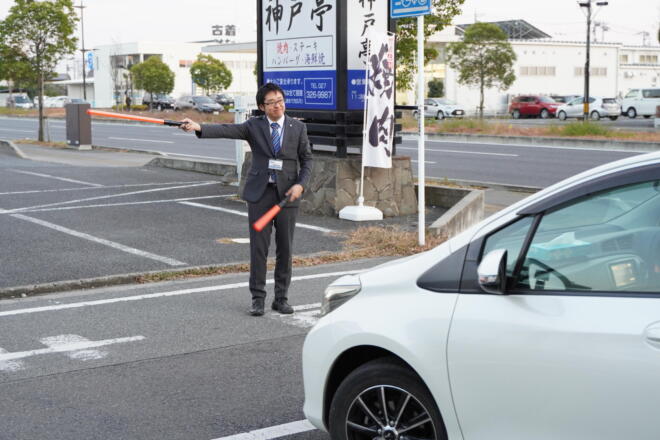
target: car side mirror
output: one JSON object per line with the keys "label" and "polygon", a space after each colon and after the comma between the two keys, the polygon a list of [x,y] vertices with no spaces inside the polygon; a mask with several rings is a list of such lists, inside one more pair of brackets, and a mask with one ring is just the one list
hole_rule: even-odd
{"label": "car side mirror", "polygon": [[506,294],[506,277],[507,249],[497,249],[488,253],[482,260],[477,269],[479,285],[485,292],[495,294]]}

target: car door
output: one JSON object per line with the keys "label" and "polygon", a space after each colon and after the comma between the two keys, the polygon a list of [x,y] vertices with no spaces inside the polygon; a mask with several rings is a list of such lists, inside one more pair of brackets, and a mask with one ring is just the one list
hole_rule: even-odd
{"label": "car door", "polygon": [[572,100],[567,107],[567,116],[569,117],[573,117],[573,118],[581,116],[583,113],[583,103],[582,105],[583,99],[581,98],[577,98],[573,100]]}
{"label": "car door", "polygon": [[435,102],[429,99],[426,99],[424,102],[425,116],[426,118],[435,117]]}
{"label": "car door", "polygon": [[[449,375],[455,407],[465,440],[490,439],[524,440],[617,439],[651,440],[660,438],[657,410],[660,405],[660,198],[658,179],[603,190],[524,217],[469,246],[481,248],[483,256],[496,249],[506,249],[507,294],[487,294],[464,283],[453,316],[447,352]],[[473,267],[466,263],[463,279],[475,278]]]}

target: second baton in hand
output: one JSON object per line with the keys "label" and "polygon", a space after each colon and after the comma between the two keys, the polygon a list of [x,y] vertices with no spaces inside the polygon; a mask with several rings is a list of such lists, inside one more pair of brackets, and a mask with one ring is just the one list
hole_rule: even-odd
{"label": "second baton in hand", "polygon": [[287,203],[290,198],[286,197],[279,204],[275,205],[267,211],[264,215],[254,222],[252,226],[255,231],[261,232],[267,224],[269,224],[272,220],[281,210]]}

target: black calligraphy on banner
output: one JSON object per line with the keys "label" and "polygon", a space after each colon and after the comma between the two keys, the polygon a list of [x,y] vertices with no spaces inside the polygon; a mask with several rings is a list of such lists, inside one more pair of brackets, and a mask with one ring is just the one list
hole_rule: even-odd
{"label": "black calligraphy on banner", "polygon": [[369,127],[369,142],[372,147],[377,148],[381,145],[384,145],[384,149],[387,156],[390,157],[391,153],[390,149],[388,148],[389,134],[392,128],[393,118],[390,117],[390,113],[389,107],[386,107],[380,117],[374,116]]}
{"label": "black calligraphy on banner", "polygon": [[315,15],[319,18],[318,22],[316,26],[319,31],[323,31],[323,15],[333,8],[331,4],[325,4],[325,0],[315,0],[316,4],[316,8],[312,9],[310,17],[314,22]]}
{"label": "black calligraphy on banner", "polygon": [[293,18],[297,15],[300,14],[302,7],[302,1],[291,0],[294,2],[290,7],[290,11],[289,24],[287,30],[288,31],[290,30],[293,22]]}
{"label": "black calligraphy on banner", "polygon": [[[393,71],[391,61],[388,57],[390,50],[388,43],[383,43],[377,53],[372,53],[369,58],[370,70],[367,86],[367,95],[382,98],[391,99],[394,91]],[[389,107],[385,107],[382,114],[374,116],[370,122],[369,131],[369,143],[372,147],[377,148],[383,144],[387,156],[391,157],[391,152],[388,146],[389,142],[390,132],[393,128],[393,115],[391,115]]]}
{"label": "black calligraphy on banner", "polygon": [[268,27],[268,32],[272,31],[271,25],[274,21],[275,25],[275,32],[279,34],[279,22],[282,20],[284,7],[279,3],[279,0],[274,0],[274,7],[273,4],[273,0],[269,0],[269,4],[266,9],[267,16],[266,23]]}

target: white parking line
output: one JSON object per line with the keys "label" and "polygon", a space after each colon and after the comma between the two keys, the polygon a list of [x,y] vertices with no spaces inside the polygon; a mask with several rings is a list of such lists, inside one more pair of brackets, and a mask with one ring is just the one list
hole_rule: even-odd
{"label": "white parking line", "polygon": [[[52,305],[46,306],[3,311],[0,311],[0,317],[22,315],[35,313],[56,311],[105,305],[124,302],[137,301],[167,297],[187,295],[193,294],[235,289],[249,287],[249,282],[241,282],[229,284],[203,287],[161,292],[123,297],[73,303]],[[315,279],[337,277],[361,272],[362,270],[333,272],[291,277],[291,282]],[[273,284],[275,279],[268,279],[265,284]]]}
{"label": "white parking line", "polygon": [[159,188],[116,194],[100,196],[68,201],[46,204],[14,209],[9,211],[5,211],[5,213],[9,213],[22,212],[42,208],[65,205],[89,201],[105,199],[147,193],[176,189],[187,188],[217,184],[222,184],[222,182],[205,182],[203,183],[173,186],[171,187]]}
{"label": "white parking line", "polygon": [[[215,206],[202,204],[191,202],[179,202],[182,204],[190,206],[213,210],[224,212],[245,217],[248,217],[248,213],[236,210],[228,209]],[[296,222],[296,227],[298,227],[318,231],[324,233],[332,233],[336,231],[330,229]]]}
{"label": "white parking line", "polygon": [[[174,199],[143,201],[134,202],[114,203],[104,204],[84,205],[78,206],[58,207],[38,209],[23,211],[28,213],[35,212],[45,212],[69,210],[91,208],[98,208],[122,206],[141,205],[163,203],[174,203],[183,201],[198,200],[233,197],[235,195],[231,194],[229,195],[219,195],[195,197]],[[2,214],[3,210],[0,210],[0,214]]]}
{"label": "white parking line", "polygon": [[312,425],[308,420],[301,420],[300,421],[292,422],[252,431],[214,439],[215,440],[268,440],[318,429]]}
{"label": "white parking line", "polygon": [[21,174],[31,175],[41,177],[53,179],[72,183],[76,183],[86,185],[93,187],[101,187],[104,185],[93,183],[72,179],[55,176],[39,173],[21,170],[16,170],[12,169],[8,171],[10,171]]}
{"label": "white parking line", "polygon": [[179,266],[186,265],[186,263],[173,259],[137,249],[104,239],[80,232],[38,219],[20,214],[12,214],[11,217],[27,221],[61,232],[107,246],[127,253],[154,260],[164,263],[170,266]]}
{"label": "white parking line", "polygon": [[[425,152],[440,152],[451,153],[464,154],[483,155],[498,156],[513,157],[517,157],[520,155],[514,154],[499,153],[481,152],[475,152],[459,150],[436,149],[430,148],[425,148]],[[397,147],[397,149],[402,150],[413,150],[417,151],[417,148],[407,147]]]}
{"label": "white parking line", "polygon": [[175,185],[179,185],[201,183],[222,183],[217,181],[183,181],[179,182],[148,183],[140,184],[112,185],[105,186],[104,184],[97,187],[88,187],[66,188],[58,189],[36,190],[5,192],[0,192],[0,195],[9,195],[30,194],[41,193],[58,192],[77,191],[103,189],[115,189],[150,186]]}
{"label": "white parking line", "polygon": [[14,129],[0,128],[0,131],[20,132],[31,133],[35,133],[35,130],[28,130]]}
{"label": "white parking line", "polygon": [[108,137],[108,139],[113,140],[120,140],[133,141],[144,142],[159,143],[163,143],[172,144],[175,142],[171,141],[160,140],[142,139],[131,138],[115,137]]}

